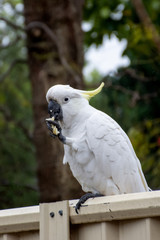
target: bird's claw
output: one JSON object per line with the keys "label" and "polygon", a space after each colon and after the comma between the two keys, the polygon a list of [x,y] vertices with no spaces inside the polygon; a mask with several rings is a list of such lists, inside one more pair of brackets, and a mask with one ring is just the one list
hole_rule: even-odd
{"label": "bird's claw", "polygon": [[[62,130],[59,123],[56,121],[54,121],[50,119],[46,119],[47,128],[48,128],[50,132],[50,136],[54,138],[57,137],[58,137],[60,141],[65,144],[66,139],[62,134]],[[53,128],[54,126],[56,129],[56,133],[54,133]]]}
{"label": "bird's claw", "polygon": [[55,122],[50,120],[46,120],[46,124],[48,129],[49,129],[50,133],[49,133],[51,137],[55,138],[55,137],[59,136],[55,134],[53,130],[54,126],[58,131],[57,126],[55,126]]}
{"label": "bird's claw", "polygon": [[[53,135],[58,136],[58,132],[59,134],[61,132],[61,128],[58,122],[48,119],[46,119],[46,123],[47,127]],[[57,130],[57,134],[53,133],[53,128],[54,126]]]}
{"label": "bird's claw", "polygon": [[52,130],[52,125],[56,127],[60,132],[61,130],[60,124],[56,121],[50,119],[46,119],[46,123],[48,128],[50,129],[48,130]]}
{"label": "bird's claw", "polygon": [[75,210],[78,215],[79,213],[80,207],[81,207],[83,203],[84,203],[90,198],[100,197],[104,195],[97,193],[87,193],[81,197],[77,203],[75,207]]}
{"label": "bird's claw", "polygon": [[49,134],[51,137],[56,138],[56,135],[50,132]]}
{"label": "bird's claw", "polygon": [[78,201],[75,207],[75,211],[78,215],[79,213],[79,212],[81,205],[82,205],[80,201]]}

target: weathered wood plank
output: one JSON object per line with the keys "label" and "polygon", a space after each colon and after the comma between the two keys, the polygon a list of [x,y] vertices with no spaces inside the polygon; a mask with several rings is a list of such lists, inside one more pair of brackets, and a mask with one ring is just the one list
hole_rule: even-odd
{"label": "weathered wood plank", "polygon": [[35,206],[31,207],[28,207],[11,209],[3,210],[0,211],[0,233],[7,233],[14,232],[25,231],[38,230],[39,228],[39,206]]}
{"label": "weathered wood plank", "polygon": [[160,216],[160,191],[153,191],[151,192],[138,193],[130,194],[117,195],[113,196],[108,196],[92,199],[87,200],[85,204],[81,207],[80,212],[78,215],[75,212],[75,205],[78,200],[73,200],[69,202],[70,204],[70,219],[72,224],[76,224],[94,222],[98,222],[118,220],[131,219],[137,218],[152,217]]}
{"label": "weathered wood plank", "polygon": [[68,201],[62,201],[60,202],[59,202],[43,204],[40,205],[40,240],[64,240],[69,240],[69,205]]}

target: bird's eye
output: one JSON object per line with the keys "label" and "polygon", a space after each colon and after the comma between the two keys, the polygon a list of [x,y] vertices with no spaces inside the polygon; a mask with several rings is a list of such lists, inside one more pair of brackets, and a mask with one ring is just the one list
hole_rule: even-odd
{"label": "bird's eye", "polygon": [[69,101],[69,97],[65,97],[64,100],[65,104],[66,103]]}

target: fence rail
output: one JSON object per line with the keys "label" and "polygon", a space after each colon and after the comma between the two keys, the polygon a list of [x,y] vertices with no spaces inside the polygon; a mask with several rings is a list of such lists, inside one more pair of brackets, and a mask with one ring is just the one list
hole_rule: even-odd
{"label": "fence rail", "polygon": [[90,199],[82,206],[78,215],[75,212],[75,208],[76,200],[40,204],[40,206],[36,206],[3,210],[0,211],[0,240],[91,240],[137,240],[160,240],[160,191],[152,191],[154,192],[119,195],[115,196],[109,196],[92,199]]}

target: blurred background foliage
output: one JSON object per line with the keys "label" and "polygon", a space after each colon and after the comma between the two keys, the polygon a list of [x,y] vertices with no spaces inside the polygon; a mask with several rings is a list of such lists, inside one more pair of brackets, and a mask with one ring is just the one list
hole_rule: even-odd
{"label": "blurred background foliage", "polygon": [[[84,49],[87,50],[92,44],[101,45],[105,36],[111,37],[114,33],[118,39],[127,39],[127,45],[123,55],[127,55],[130,61],[130,65],[119,69],[114,73],[103,76],[95,69],[91,74],[90,78],[92,81],[85,80],[87,88],[93,88],[98,85],[100,81],[105,81],[105,87],[102,93],[92,100],[91,104],[105,112],[115,119],[128,134],[134,146],[136,152],[142,164],[143,169],[149,185],[152,189],[160,189],[160,130],[159,126],[160,120],[160,101],[159,97],[160,85],[160,22],[160,4],[159,0],[143,1],[143,8],[148,14],[149,19],[151,23],[151,27],[146,28],[148,23],[146,18],[140,18],[134,7],[134,1],[122,0],[103,0],[99,1],[93,0],[85,0],[84,9],[83,21],[89,24],[89,30],[84,33]],[[38,204],[38,194],[36,174],[36,169],[35,148],[32,139],[33,132],[32,101],[32,97],[31,86],[27,64],[27,58],[25,38],[23,11],[23,2],[20,0],[0,0],[0,209],[14,207]]]}
{"label": "blurred background foliage", "polygon": [[[35,148],[32,141],[33,127],[31,100],[31,88],[27,64],[27,60],[25,42],[25,33],[22,29],[24,20],[23,15],[23,6],[21,1],[1,1],[0,4],[0,207],[1,209],[5,208],[30,205],[38,203],[38,197],[36,173]],[[2,20],[4,18],[10,21],[7,22]]]}

